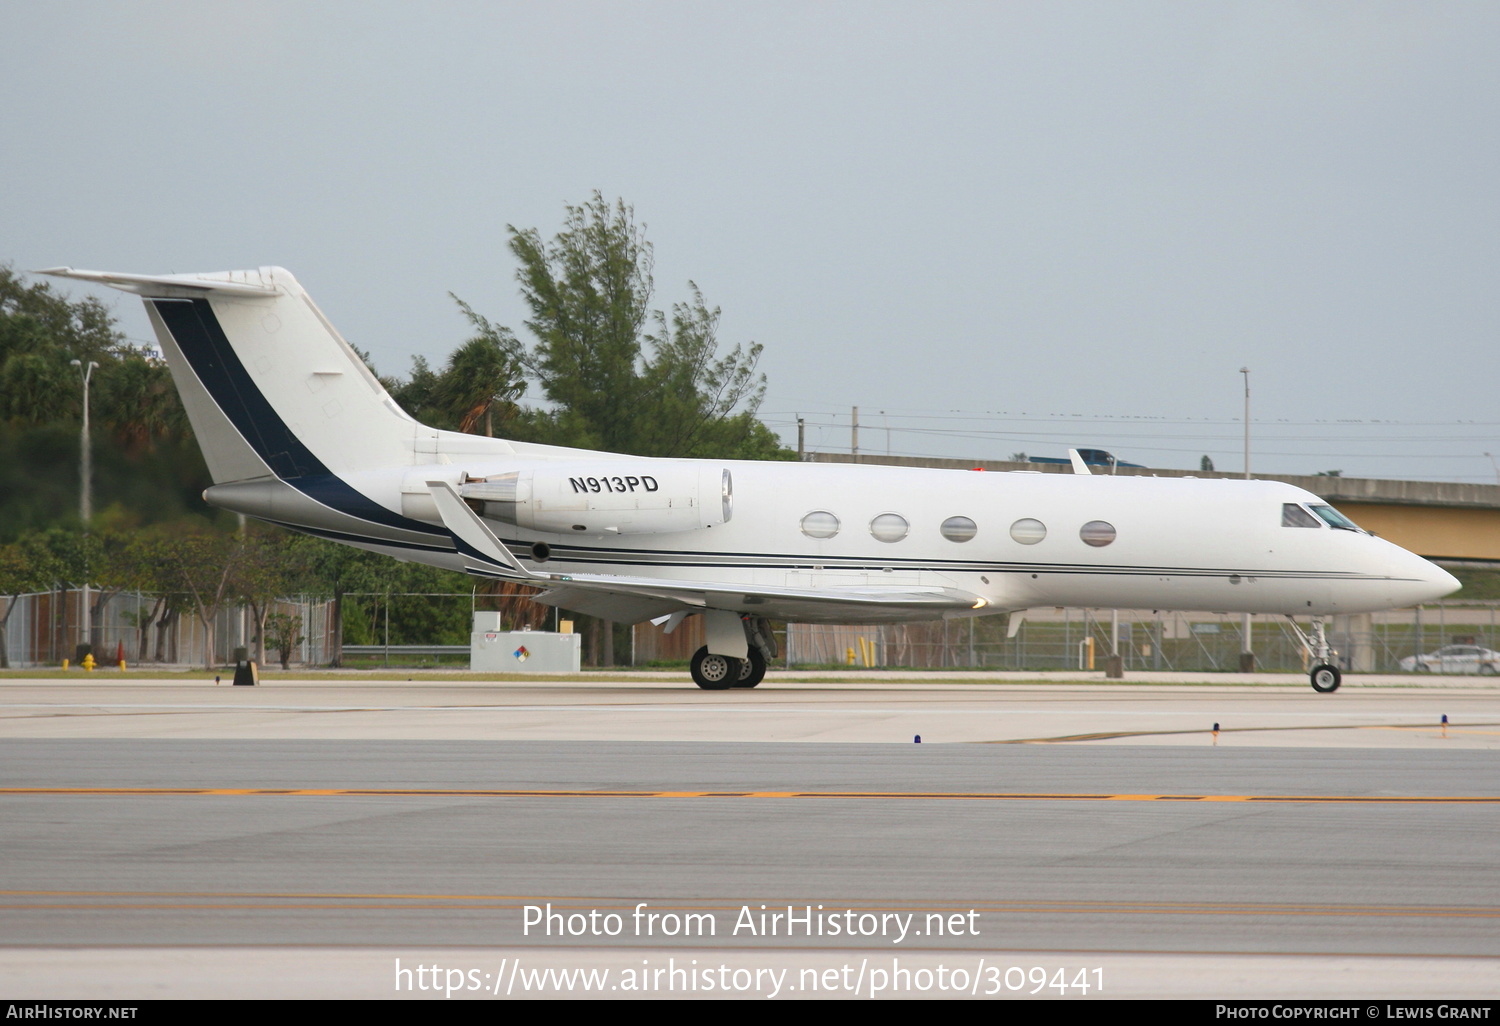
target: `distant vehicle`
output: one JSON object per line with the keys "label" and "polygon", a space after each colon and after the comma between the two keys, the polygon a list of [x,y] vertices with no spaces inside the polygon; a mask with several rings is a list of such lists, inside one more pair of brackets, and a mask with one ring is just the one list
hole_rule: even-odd
{"label": "distant vehicle", "polygon": [[[1114,468],[1121,467],[1146,469],[1142,465],[1120,460],[1111,453],[1105,450],[1090,448],[1081,448],[1076,450],[1085,465]],[[1066,465],[1072,462],[1069,458],[1031,456],[1029,462],[1037,463],[1060,464]]]}
{"label": "distant vehicle", "polygon": [[1473,645],[1456,644],[1442,647],[1434,652],[1420,655],[1408,656],[1399,662],[1402,672],[1419,672],[1494,675],[1500,672],[1500,652]]}

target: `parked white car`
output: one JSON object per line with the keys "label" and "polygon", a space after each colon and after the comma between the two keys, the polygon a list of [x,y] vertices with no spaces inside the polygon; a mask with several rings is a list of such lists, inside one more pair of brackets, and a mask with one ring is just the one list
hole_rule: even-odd
{"label": "parked white car", "polygon": [[1406,657],[1399,662],[1400,668],[1406,672],[1426,672],[1452,674],[1475,674],[1492,675],[1500,673],[1500,652],[1473,645],[1462,645],[1456,644],[1443,647],[1434,652]]}

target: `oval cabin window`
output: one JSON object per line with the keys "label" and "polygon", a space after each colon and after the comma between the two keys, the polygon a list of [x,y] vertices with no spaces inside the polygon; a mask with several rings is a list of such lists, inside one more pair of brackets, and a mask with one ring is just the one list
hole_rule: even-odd
{"label": "oval cabin window", "polygon": [[889,543],[899,542],[908,534],[909,524],[905,518],[895,513],[883,513],[874,518],[871,522],[870,527],[871,534],[878,540]]}
{"label": "oval cabin window", "polygon": [[1041,521],[1031,518],[1023,518],[1013,523],[1010,529],[1011,538],[1020,544],[1031,545],[1038,543],[1045,538],[1047,531],[1046,527]]}
{"label": "oval cabin window", "polygon": [[977,533],[977,525],[971,518],[960,516],[949,517],[949,518],[942,522],[940,529],[942,536],[947,540],[961,543],[972,539]]}
{"label": "oval cabin window", "polygon": [[840,519],[830,512],[821,510],[808,513],[801,519],[801,530],[806,536],[817,539],[825,539],[834,537],[840,530]]}
{"label": "oval cabin window", "polygon": [[1080,530],[1080,537],[1087,544],[1094,547],[1102,547],[1110,544],[1116,539],[1116,530],[1113,525],[1103,521],[1089,521]]}

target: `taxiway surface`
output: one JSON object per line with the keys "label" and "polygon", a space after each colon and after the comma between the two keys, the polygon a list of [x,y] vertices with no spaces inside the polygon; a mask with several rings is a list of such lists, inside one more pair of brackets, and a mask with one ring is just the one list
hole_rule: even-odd
{"label": "taxiway surface", "polygon": [[787,969],[782,996],[851,996],[845,988],[787,989],[832,969],[962,968],[975,993],[1026,996],[1003,971],[1045,967],[1069,984],[1099,978],[1107,996],[1476,998],[1500,994],[1500,773],[1500,692],[1468,681],[1357,688],[1322,697],[1301,687],[980,683],[914,685],[874,680],[851,684],[773,684],[751,693],[700,693],[669,683],[511,684],[284,682],[250,690],[180,682],[0,682],[0,989],[24,997],[232,995],[430,997],[400,965],[462,966],[458,996],[488,996],[518,966],[613,972],[713,963],[738,971]]}

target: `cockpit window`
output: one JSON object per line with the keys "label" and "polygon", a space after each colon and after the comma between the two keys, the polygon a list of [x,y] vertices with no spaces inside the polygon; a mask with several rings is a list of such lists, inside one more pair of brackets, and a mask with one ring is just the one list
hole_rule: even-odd
{"label": "cockpit window", "polygon": [[1353,531],[1362,533],[1359,527],[1333,507],[1328,505],[1315,504],[1310,506],[1310,510],[1331,527],[1337,529]]}
{"label": "cockpit window", "polygon": [[1298,503],[1285,503],[1282,507],[1282,518],[1281,522],[1283,527],[1312,528],[1317,528],[1321,526],[1320,521]]}

